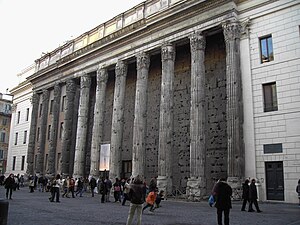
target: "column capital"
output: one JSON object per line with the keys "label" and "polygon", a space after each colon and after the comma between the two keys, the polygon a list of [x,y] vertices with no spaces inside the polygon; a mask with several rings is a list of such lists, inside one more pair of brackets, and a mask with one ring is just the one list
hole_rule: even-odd
{"label": "column capital", "polygon": [[90,87],[91,83],[91,81],[90,77],[87,73],[83,73],[85,74],[81,76],[80,79],[80,87],[81,89]]}
{"label": "column capital", "polygon": [[115,67],[115,71],[116,77],[125,76],[127,75],[127,65],[123,62],[125,61],[119,60],[118,60]]}
{"label": "column capital", "polygon": [[76,89],[76,87],[74,79],[69,79],[71,80],[67,80],[66,85],[66,92],[69,93],[75,93]]}
{"label": "column capital", "polygon": [[198,30],[199,31],[195,31],[195,33],[191,34],[189,37],[190,41],[191,51],[202,50],[204,51],[205,49],[206,43],[206,39],[204,35],[203,36],[202,31]]}
{"label": "column capital", "polygon": [[108,73],[107,68],[106,68],[102,65],[103,66],[99,66],[97,70],[97,83],[101,82],[106,83],[108,79]]}
{"label": "column capital", "polygon": [[36,106],[39,102],[39,94],[36,92],[35,91],[30,99],[31,104],[34,105],[36,104]]}
{"label": "column capital", "polygon": [[236,39],[240,39],[241,33],[241,25],[239,21],[226,21],[222,24],[224,36],[226,44],[228,41],[232,41]]}
{"label": "column capital", "polygon": [[59,95],[61,91],[61,87],[59,83],[58,83],[54,85],[54,96],[58,96]]}
{"label": "column capital", "polygon": [[145,53],[146,52],[142,52],[136,55],[137,61],[137,70],[140,70],[144,68],[147,69],[149,69],[150,63],[150,58],[149,54]]}
{"label": "column capital", "polygon": [[170,43],[164,43],[161,48],[162,61],[170,60],[175,61],[175,54],[176,54],[174,45]]}

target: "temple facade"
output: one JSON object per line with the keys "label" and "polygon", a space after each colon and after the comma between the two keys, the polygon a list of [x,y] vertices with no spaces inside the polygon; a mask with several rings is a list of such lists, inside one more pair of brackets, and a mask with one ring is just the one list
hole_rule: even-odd
{"label": "temple facade", "polygon": [[[208,195],[216,181],[222,177],[226,177],[238,196],[242,181],[249,177],[257,179],[261,199],[293,202],[293,196],[287,193],[293,190],[299,177],[300,164],[292,156],[299,159],[300,131],[295,126],[299,126],[299,82],[299,43],[300,5],[298,1],[224,0],[148,0],[102,24],[36,60],[35,73],[27,78],[33,88],[31,118],[27,157],[27,174],[53,175],[57,173],[79,177],[108,175],[111,179],[142,175],[147,180],[155,176],[160,189],[165,189],[168,194],[185,192],[189,200],[197,201]],[[288,96],[293,103],[290,108],[285,105],[282,95]],[[290,48],[282,43],[285,37],[291,36]],[[295,83],[294,92],[282,93],[291,86]],[[287,172],[284,168],[291,163],[294,167]],[[295,132],[289,137],[288,132]],[[283,20],[276,19],[281,15]]]}

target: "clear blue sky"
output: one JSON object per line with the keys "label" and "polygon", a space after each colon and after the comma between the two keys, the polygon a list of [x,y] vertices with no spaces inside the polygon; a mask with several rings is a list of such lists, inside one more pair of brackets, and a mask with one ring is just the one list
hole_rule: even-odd
{"label": "clear blue sky", "polygon": [[42,52],[50,52],[66,41],[76,37],[87,31],[144,1],[142,0],[111,0],[107,1],[99,0],[88,0],[84,1],[80,0],[0,0],[0,92],[5,93],[7,88],[10,89],[18,85],[19,81],[16,75],[24,69],[34,63],[34,61],[40,57]]}

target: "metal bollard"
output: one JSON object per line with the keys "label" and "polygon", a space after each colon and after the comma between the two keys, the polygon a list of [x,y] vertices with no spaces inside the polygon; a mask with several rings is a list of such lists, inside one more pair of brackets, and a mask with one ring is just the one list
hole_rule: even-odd
{"label": "metal bollard", "polygon": [[8,212],[9,202],[3,199],[0,199],[0,225],[7,225],[8,216]]}

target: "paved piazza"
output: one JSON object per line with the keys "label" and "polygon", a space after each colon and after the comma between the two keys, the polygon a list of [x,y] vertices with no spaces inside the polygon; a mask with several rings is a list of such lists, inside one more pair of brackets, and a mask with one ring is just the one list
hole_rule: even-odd
{"label": "paved piazza", "polygon": [[[93,199],[90,193],[85,193],[84,197],[80,198],[61,198],[61,203],[53,203],[49,202],[48,198],[50,194],[36,191],[30,194],[28,188],[24,188],[19,191],[13,192],[13,200],[9,200],[9,206],[8,225],[108,225],[125,225],[129,208],[129,202],[124,207],[119,203],[100,203],[100,196],[96,195]],[[182,201],[178,201],[169,199],[162,202],[162,207],[156,210],[154,214],[149,213],[147,209],[143,215],[142,220],[142,225],[216,225],[216,209],[208,206],[207,202],[196,203]],[[300,225],[300,208],[295,204],[269,203],[260,203],[260,207],[264,211],[260,214],[256,213],[240,212],[241,202],[234,202],[230,217],[230,225]],[[0,196],[2,200],[5,195],[5,190],[3,186],[0,186]]]}

